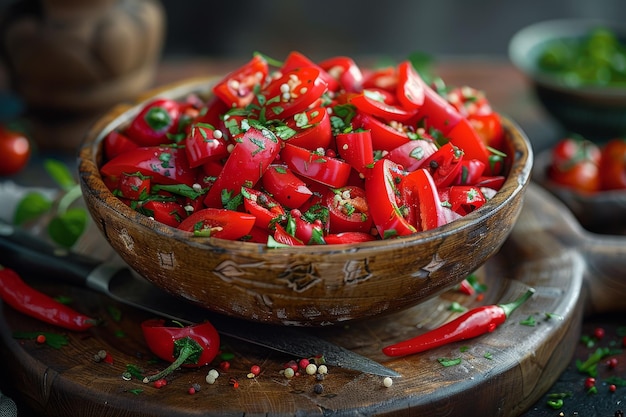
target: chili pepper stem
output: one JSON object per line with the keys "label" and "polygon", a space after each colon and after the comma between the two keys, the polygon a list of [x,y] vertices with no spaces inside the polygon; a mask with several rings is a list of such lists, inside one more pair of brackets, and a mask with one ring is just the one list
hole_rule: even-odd
{"label": "chili pepper stem", "polygon": [[529,288],[524,294],[517,299],[510,303],[504,304],[500,304],[499,307],[503,309],[506,316],[508,318],[512,312],[518,308],[521,305],[536,292],[534,288]]}
{"label": "chili pepper stem", "polygon": [[197,350],[193,347],[189,345],[184,345],[181,349],[179,354],[175,361],[170,364],[169,366],[156,374],[144,377],[143,382],[148,383],[156,381],[165,377],[173,372],[180,367],[193,355],[197,353]]}

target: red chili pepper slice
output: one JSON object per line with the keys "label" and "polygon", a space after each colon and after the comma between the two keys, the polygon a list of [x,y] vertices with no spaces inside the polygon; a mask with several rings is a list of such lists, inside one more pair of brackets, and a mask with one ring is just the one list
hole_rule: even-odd
{"label": "red chili pepper slice", "polygon": [[228,155],[228,145],[221,130],[216,129],[213,125],[202,123],[193,123],[190,127],[185,137],[184,141],[185,149],[190,167],[195,168],[205,163],[210,160],[220,160]]}
{"label": "red chili pepper slice", "polygon": [[446,134],[452,144],[463,150],[464,158],[475,159],[483,162],[488,168],[490,153],[485,144],[476,132],[468,120],[463,118]]}
{"label": "red chili pepper slice", "polygon": [[329,91],[337,91],[339,87],[339,82],[321,66],[315,63],[301,53],[296,51],[291,51],[285,60],[281,68],[281,72],[284,73],[300,68],[305,67],[314,68],[318,70],[321,78],[327,85]]}
{"label": "red chili pepper slice", "polygon": [[408,110],[396,105],[388,104],[384,101],[382,94],[374,92],[373,90],[364,90],[363,93],[351,97],[350,102],[359,110],[363,112],[380,118],[386,121],[406,121],[412,118],[416,114],[416,110]]}
{"label": "red chili pepper slice", "polygon": [[427,169],[432,176],[437,187],[445,187],[451,185],[459,176],[462,166],[461,162],[464,158],[463,151],[449,142],[441,147],[426,160],[421,166],[422,168]]}
{"label": "red chili pepper slice", "polygon": [[312,67],[300,67],[286,72],[282,77],[271,82],[261,93],[265,98],[265,102],[262,104],[258,103],[264,111],[264,117],[269,120],[278,119],[285,119],[308,108],[318,100],[327,89],[327,84],[320,75],[320,70]]}
{"label": "red chili pepper slice", "polygon": [[369,233],[363,232],[343,232],[335,234],[327,234],[324,238],[327,244],[346,244],[367,242],[376,240],[376,237]]}
{"label": "red chili pepper slice", "polygon": [[347,186],[337,189],[330,189],[325,196],[325,205],[329,208],[328,229],[330,233],[353,232],[365,232],[369,233],[372,225],[372,220],[369,211],[366,197],[365,190],[357,186]]}
{"label": "red chili pepper slice", "polygon": [[18,311],[29,316],[50,324],[74,331],[84,331],[95,325],[98,322],[92,318],[77,312],[70,307],[57,301],[51,297],[33,288],[24,282],[18,274],[14,270],[0,266],[0,298],[9,305]]}
{"label": "red chili pepper slice", "polygon": [[163,378],[180,367],[198,367],[208,365],[219,354],[220,342],[219,334],[209,321],[189,326],[182,326],[168,325],[164,319],[150,319],[142,322],[141,326],[144,338],[149,348],[157,357],[172,363],[167,368],[156,374],[144,378],[145,383],[152,382]]}
{"label": "red chili pepper slice", "polygon": [[206,196],[204,202],[207,207],[223,208],[223,193],[239,194],[242,186],[253,187],[258,181],[279,153],[281,145],[275,135],[268,130],[260,130],[251,127],[236,143],[220,174]]}
{"label": "red chili pepper slice", "polygon": [[327,71],[332,77],[339,81],[340,86],[345,92],[352,93],[360,93],[363,88],[363,74],[361,70],[352,58],[341,56],[337,56],[325,60],[319,63],[320,67]]}
{"label": "red chili pepper slice", "polygon": [[403,61],[398,66],[398,78],[397,95],[399,102],[406,108],[411,109],[417,109],[423,105],[425,97],[424,84],[421,78],[410,61]]}
{"label": "red chili pepper slice", "polygon": [[242,194],[244,198],[244,209],[255,217],[255,226],[259,228],[272,229],[274,224],[278,221],[282,220],[286,215],[284,208],[274,198],[263,192],[258,190],[242,187]]}
{"label": "red chili pepper slice", "polygon": [[378,230],[379,236],[385,238],[407,235],[414,233],[418,230],[406,220],[400,208],[401,203],[397,203],[401,200],[400,184],[405,174],[398,165],[391,161],[386,159],[381,159],[374,164],[371,176],[365,181],[365,187],[367,199],[373,203],[369,205],[369,210],[374,224]]}
{"label": "red chili pepper slice", "polygon": [[139,211],[161,223],[177,228],[182,220],[187,217],[187,214],[183,207],[180,203],[172,201],[161,201],[151,200],[142,204]]}
{"label": "red chili pepper slice", "polygon": [[172,147],[156,147],[139,147],[123,153],[110,160],[103,165],[100,170],[103,177],[108,177],[115,182],[125,173],[132,173],[139,172],[143,175],[152,178],[153,183],[168,184],[183,184],[192,185],[196,178],[196,174],[189,166],[185,152],[183,149]]}
{"label": "red chili pepper slice", "polygon": [[269,167],[262,178],[263,188],[269,192],[282,206],[292,209],[301,207],[306,201],[310,199],[313,193],[304,181],[298,177],[285,165],[274,164]]}
{"label": "red chili pepper slice", "polygon": [[327,149],[331,143],[332,137],[332,132],[331,128],[330,117],[325,107],[316,107],[294,115],[286,120],[286,125],[298,132],[288,140],[291,144],[311,150],[315,150],[320,148]]}
{"label": "red chili pepper slice", "polygon": [[406,171],[411,172],[416,170],[422,166],[424,162],[427,160],[439,149],[432,139],[428,138],[411,140],[389,151],[384,157],[403,167]]}
{"label": "red chili pepper slice", "polygon": [[251,103],[254,98],[254,87],[263,83],[269,71],[267,62],[261,55],[255,54],[249,62],[229,74],[225,77],[213,87],[214,94],[221,99],[224,104],[229,108],[234,107],[244,107]]}
{"label": "red chili pepper slice", "polygon": [[195,236],[214,237],[218,238],[236,240],[247,235],[255,224],[255,216],[245,213],[226,209],[210,208],[206,208],[198,211],[191,214],[180,223],[178,227],[181,230],[194,233]]}
{"label": "red chili pepper slice", "polygon": [[383,348],[383,353],[388,356],[402,356],[421,352],[451,343],[476,337],[493,331],[507,319],[511,314],[515,310],[534,294],[535,290],[530,288],[523,295],[513,302],[506,304],[482,306],[470,310],[453,320],[440,327],[415,337]]}
{"label": "red chili pepper slice", "polygon": [[304,177],[309,178],[323,184],[336,188],[342,187],[347,183],[352,167],[347,163],[335,158],[317,153],[313,151],[286,143],[281,153],[281,158],[293,172]]}
{"label": "red chili pepper slice", "polygon": [[390,151],[406,143],[410,140],[407,133],[403,129],[405,127],[397,124],[393,127],[371,115],[359,111],[353,120],[353,123],[356,128],[361,128],[365,130],[370,130],[371,134],[373,149]]}
{"label": "red chili pepper slice", "polygon": [[338,133],[335,138],[338,154],[357,171],[361,174],[366,177],[374,164],[374,156],[372,140],[370,131],[357,131],[346,133]]}
{"label": "red chili pepper slice", "polygon": [[408,217],[410,222],[419,230],[429,230],[441,226],[447,222],[443,210],[437,189],[433,179],[427,170],[423,169],[419,169],[405,176],[401,186],[404,201],[410,213]]}

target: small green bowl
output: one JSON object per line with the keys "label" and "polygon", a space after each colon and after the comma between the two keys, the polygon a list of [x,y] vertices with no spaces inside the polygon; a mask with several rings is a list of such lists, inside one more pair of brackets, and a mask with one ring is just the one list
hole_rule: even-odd
{"label": "small green bowl", "polygon": [[545,47],[552,41],[559,39],[572,39],[581,38],[597,27],[604,27],[615,33],[622,43],[626,36],[626,29],[614,23],[590,19],[563,19],[540,22],[523,28],[511,38],[508,51],[511,62],[528,77],[532,84],[536,96],[547,112],[569,133],[577,133],[595,141],[603,141],[612,137],[626,135],[626,87],[596,86],[584,86],[574,87],[567,85],[559,76],[548,73],[538,67],[538,60]]}

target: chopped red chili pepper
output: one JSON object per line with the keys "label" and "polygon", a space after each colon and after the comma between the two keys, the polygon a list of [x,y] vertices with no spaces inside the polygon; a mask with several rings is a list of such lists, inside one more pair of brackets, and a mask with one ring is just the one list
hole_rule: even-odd
{"label": "chopped red chili pepper", "polygon": [[0,298],[5,302],[16,310],[47,323],[75,331],[84,331],[96,324],[97,320],[79,313],[68,306],[59,302],[51,297],[33,288],[24,282],[18,274],[14,270],[0,266]]}
{"label": "chopped red chili pepper", "polygon": [[220,343],[219,334],[210,322],[205,322],[190,326],[168,326],[163,319],[148,319],[141,324],[144,337],[151,351],[161,359],[171,362],[170,366],[158,373],[144,378],[145,383],[156,381],[165,377],[180,367],[200,367],[208,364],[218,355]]}
{"label": "chopped red chili pepper", "polygon": [[389,356],[400,356],[417,353],[453,342],[469,339],[493,331],[508,318],[510,314],[529,298],[534,294],[535,290],[531,287],[526,293],[513,302],[506,304],[482,306],[468,311],[462,315],[440,327],[405,341],[400,342],[383,348],[383,353]]}

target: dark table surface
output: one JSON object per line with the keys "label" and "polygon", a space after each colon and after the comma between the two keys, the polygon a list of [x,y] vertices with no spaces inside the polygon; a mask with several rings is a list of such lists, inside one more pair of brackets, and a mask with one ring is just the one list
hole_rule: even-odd
{"label": "dark table surface", "polygon": [[[621,410],[626,411],[626,386],[619,386],[621,382],[626,382],[626,354],[620,352],[614,355],[618,360],[618,368],[608,369],[603,362],[598,365],[597,393],[588,393],[583,385],[587,376],[577,370],[577,362],[586,360],[599,346],[621,349],[626,330],[626,321],[621,314],[586,317],[583,324],[581,338],[594,335],[597,328],[603,328],[605,337],[591,346],[580,342],[570,364],[554,385],[523,417],[566,416],[603,417],[621,416]],[[536,153],[545,150],[566,134],[539,106],[526,79],[506,59],[495,57],[441,57],[436,64],[436,72],[450,85],[468,85],[485,91],[495,109],[513,119],[528,136]],[[9,179],[21,185],[49,185],[42,174],[41,162],[43,157],[54,156],[72,163],[75,155],[73,148],[97,115],[92,115],[87,118],[70,120],[50,126],[38,125],[37,131],[44,130],[48,132],[47,144],[56,142],[60,145],[57,149],[41,148],[34,155],[25,171]],[[169,59],[160,63],[156,76],[155,87],[190,77],[217,75],[235,67],[243,62],[227,62],[208,59]],[[17,401],[20,416],[34,416],[26,404],[22,403],[19,394],[12,389],[11,381],[0,361],[0,390]],[[552,394],[566,394],[561,408],[556,409],[548,405]],[[618,378],[616,391],[612,393],[609,387],[610,377]],[[0,86],[7,83],[0,70]],[[64,145],[63,140],[70,141]]]}

